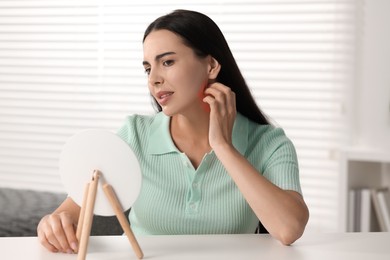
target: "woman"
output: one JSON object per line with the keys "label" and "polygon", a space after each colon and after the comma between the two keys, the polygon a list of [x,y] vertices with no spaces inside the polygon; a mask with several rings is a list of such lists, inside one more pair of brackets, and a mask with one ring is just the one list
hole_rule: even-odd
{"label": "woman", "polygon": [[[143,65],[148,78],[148,86],[159,112],[152,116],[130,115],[118,133],[132,148],[138,157],[142,169],[143,181],[141,192],[130,213],[129,218],[135,234],[179,234],[254,233],[259,219],[271,235],[286,245],[291,244],[302,235],[308,219],[308,210],[301,194],[298,172],[298,166],[294,146],[281,129],[272,126],[257,106],[222,34],[217,25],[208,17],[197,12],[176,9],[173,13],[158,18],[147,28],[143,39],[144,55]],[[75,232],[80,208],[68,197],[55,212],[44,217],[38,226],[38,235],[42,244],[51,251],[73,252],[78,250]]]}

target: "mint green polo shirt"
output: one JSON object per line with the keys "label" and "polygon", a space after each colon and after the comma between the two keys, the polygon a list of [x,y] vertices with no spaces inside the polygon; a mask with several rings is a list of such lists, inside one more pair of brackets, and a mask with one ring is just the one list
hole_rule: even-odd
{"label": "mint green polo shirt", "polygon": [[[176,148],[170,135],[169,126],[171,118],[160,112],[152,116],[135,115],[129,116],[124,124],[118,131],[118,135],[129,144],[135,153],[139,161],[142,173],[142,184],[139,196],[133,205],[129,217],[133,232],[137,235],[209,234],[253,233],[257,227],[258,219],[225,169],[218,159],[213,151],[204,155],[203,160],[196,170],[187,156]],[[232,138],[234,147],[251,162],[258,171],[271,182],[283,189],[296,191],[301,193],[297,158],[294,146],[281,129],[268,125],[260,125],[249,120],[241,114],[237,114],[233,130]]]}

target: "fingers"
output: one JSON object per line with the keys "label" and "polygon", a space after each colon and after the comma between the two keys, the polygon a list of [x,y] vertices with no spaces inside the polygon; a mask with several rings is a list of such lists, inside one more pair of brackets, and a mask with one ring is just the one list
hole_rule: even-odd
{"label": "fingers", "polygon": [[77,240],[75,235],[74,224],[70,216],[65,213],[58,214],[53,214],[45,216],[41,221],[38,226],[37,231],[39,239],[42,245],[50,251],[53,252],[57,252],[72,253],[77,252]]}
{"label": "fingers", "polygon": [[206,97],[202,100],[209,104],[211,109],[218,113],[222,116],[231,115],[235,115],[236,111],[236,102],[235,93],[228,87],[222,84],[218,83],[212,83],[205,91]]}
{"label": "fingers", "polygon": [[231,89],[220,83],[212,83],[205,91],[206,97],[202,100],[210,105],[210,110],[209,140],[210,146],[214,149],[228,145],[232,145],[232,132],[234,123],[236,116],[236,110],[235,93]]}
{"label": "fingers", "polygon": [[58,241],[55,236],[53,231],[51,222],[54,221],[52,216],[50,215],[46,215],[48,216],[43,217],[40,222],[38,226],[37,231],[38,237],[42,245],[48,249],[49,251],[54,252],[62,251],[62,249]]}
{"label": "fingers", "polygon": [[59,250],[54,246],[50,243],[48,241],[43,231],[39,229],[38,228],[37,232],[40,243],[47,249],[52,252],[58,252]]}
{"label": "fingers", "polygon": [[78,250],[77,240],[75,230],[75,226],[73,222],[72,220],[71,222],[71,218],[66,218],[61,222],[63,222],[63,226],[64,230],[67,240],[68,244],[73,252],[77,252]]}

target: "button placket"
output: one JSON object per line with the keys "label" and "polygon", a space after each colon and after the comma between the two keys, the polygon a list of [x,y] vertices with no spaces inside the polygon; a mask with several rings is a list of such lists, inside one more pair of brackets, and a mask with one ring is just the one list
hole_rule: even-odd
{"label": "button placket", "polygon": [[[203,157],[202,161],[197,170],[194,169],[191,163],[191,170],[187,167],[185,168],[188,174],[189,185],[188,189],[188,193],[186,205],[186,209],[189,214],[194,214],[198,213],[202,194],[202,189],[201,191],[202,183],[210,163],[212,160],[213,153],[211,151]],[[189,161],[188,157],[183,153],[183,163],[185,158],[187,162]]]}
{"label": "button placket", "polygon": [[189,158],[183,153],[181,157],[182,162],[185,167],[188,168],[192,168],[193,170],[193,167],[190,161],[189,162]]}

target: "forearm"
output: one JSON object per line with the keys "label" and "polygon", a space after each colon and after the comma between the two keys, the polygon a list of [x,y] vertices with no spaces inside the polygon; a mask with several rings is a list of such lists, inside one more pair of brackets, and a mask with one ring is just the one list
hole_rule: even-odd
{"label": "forearm", "polygon": [[308,209],[301,196],[296,192],[283,190],[273,184],[264,177],[250,164],[248,160],[239,153],[234,147],[227,145],[223,147],[214,148],[215,153],[242,193],[247,202],[269,232],[272,235],[284,244],[291,244],[302,235],[306,224],[308,220]]}

